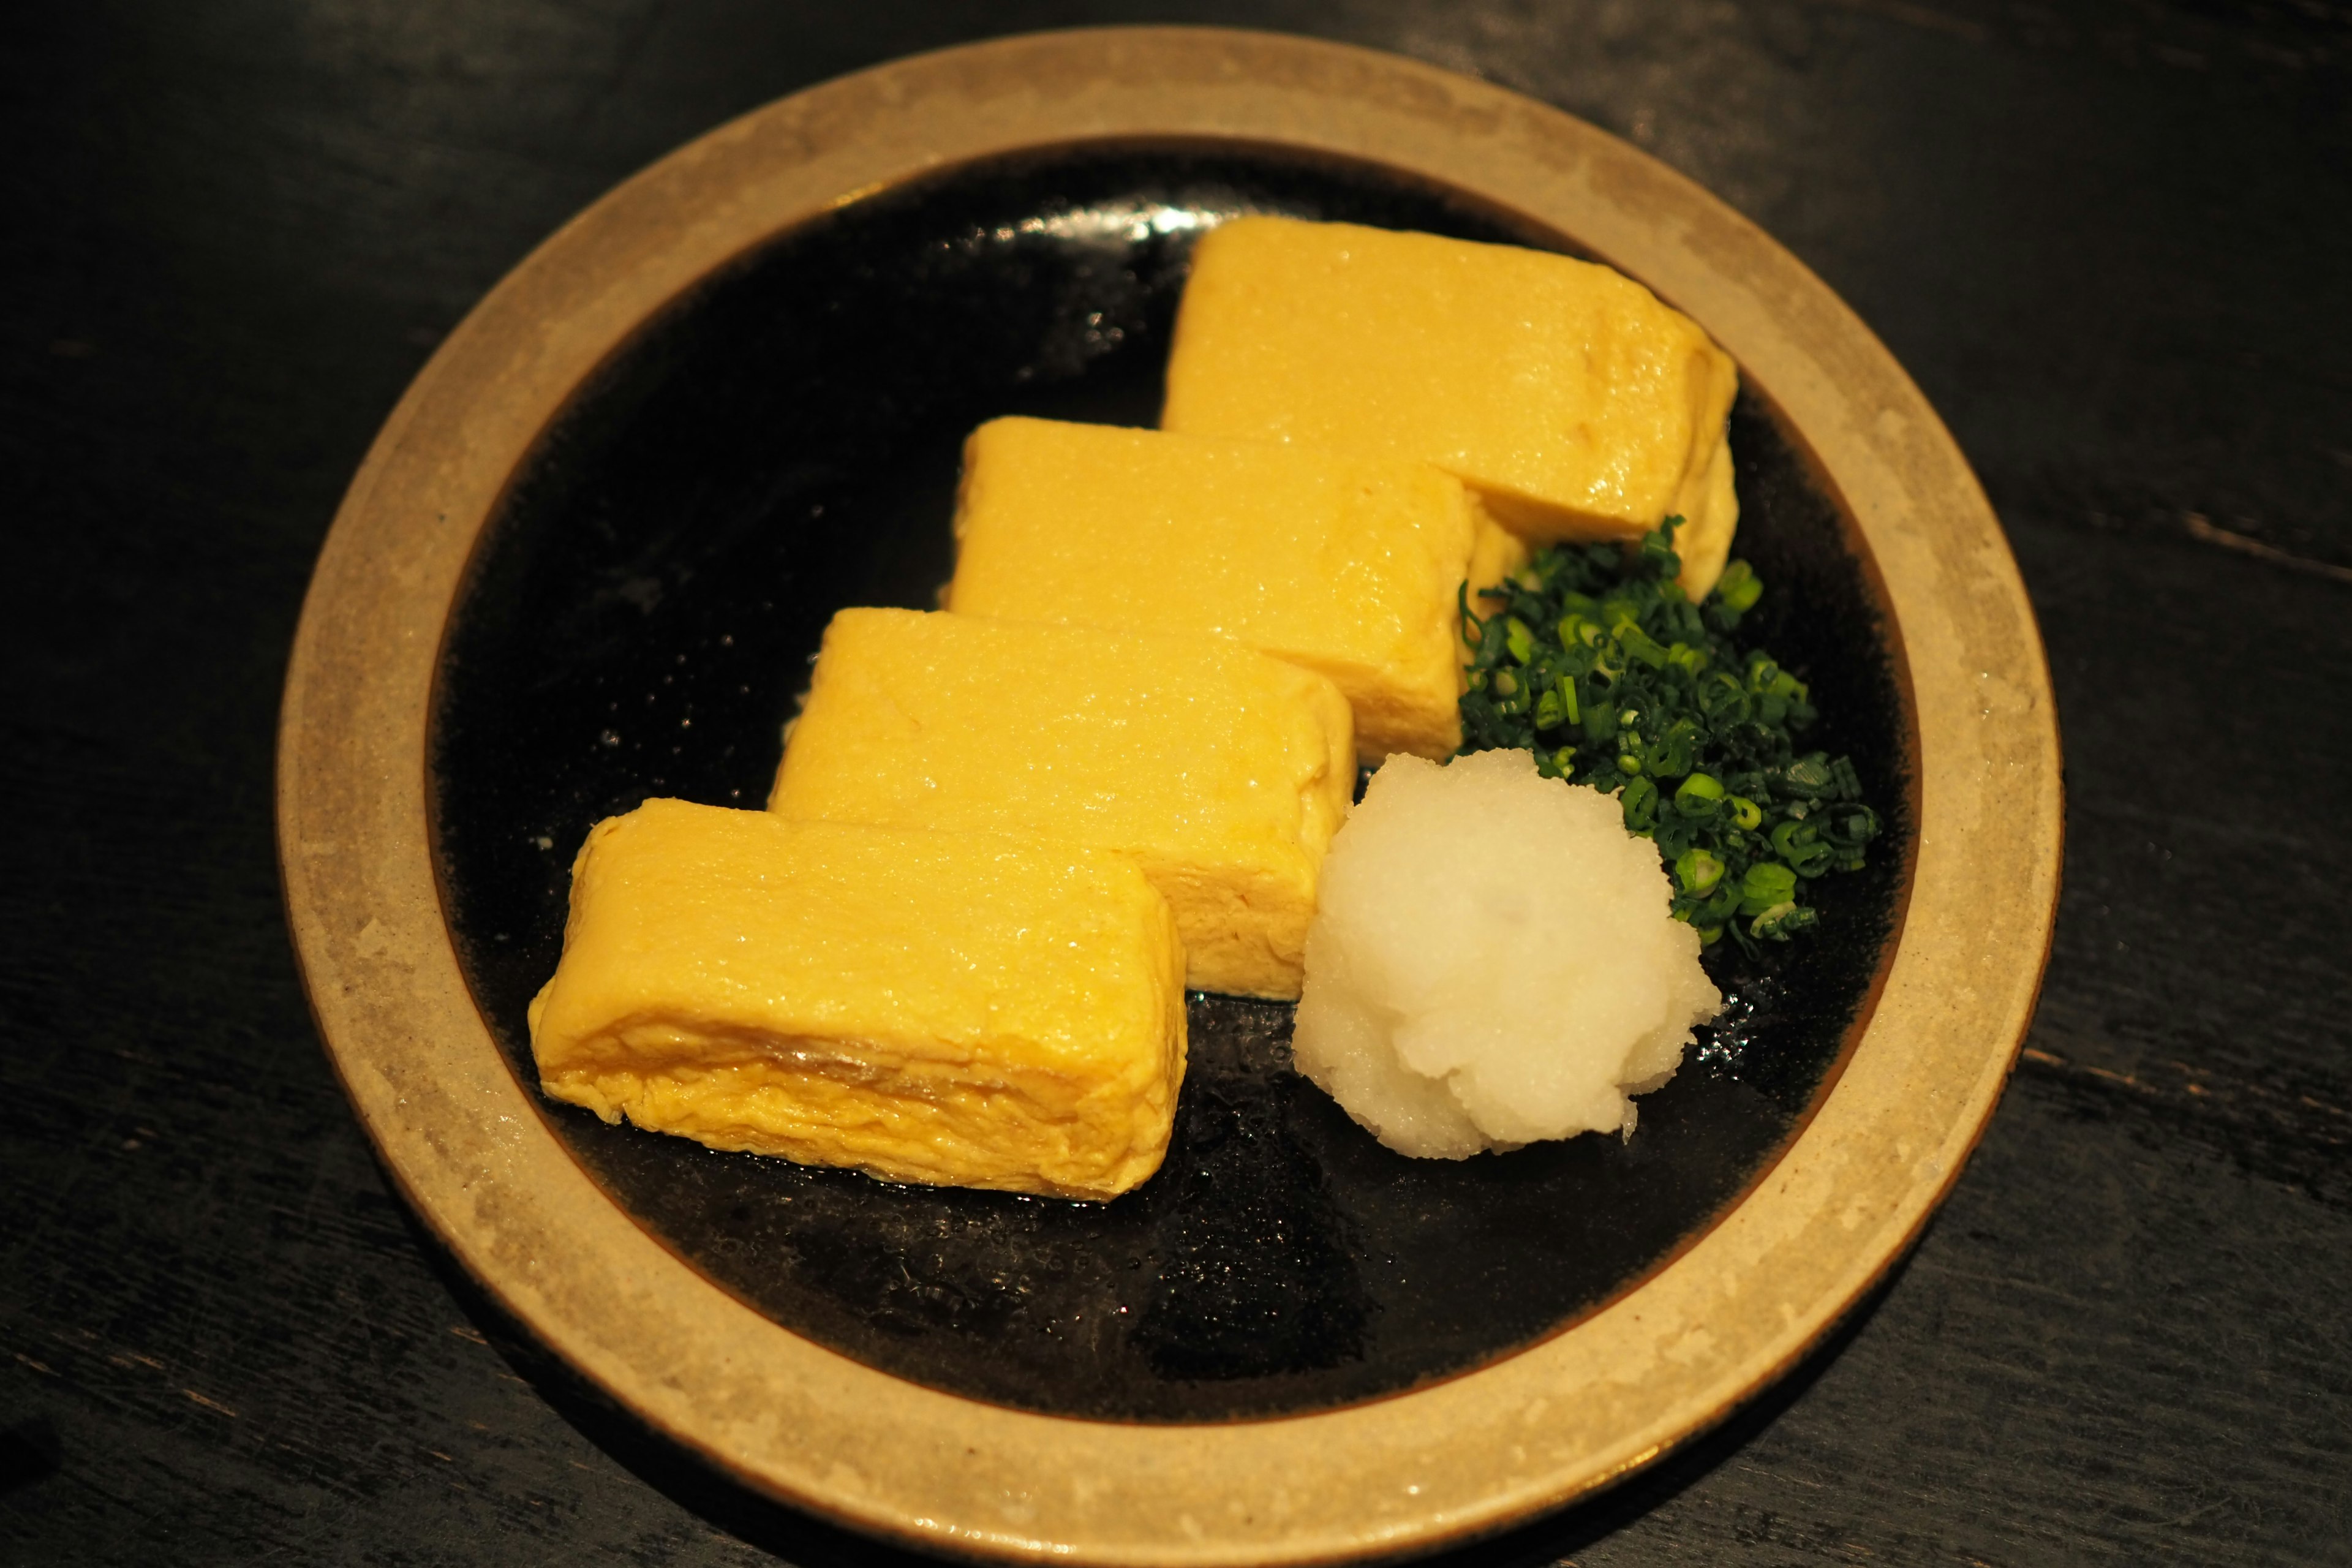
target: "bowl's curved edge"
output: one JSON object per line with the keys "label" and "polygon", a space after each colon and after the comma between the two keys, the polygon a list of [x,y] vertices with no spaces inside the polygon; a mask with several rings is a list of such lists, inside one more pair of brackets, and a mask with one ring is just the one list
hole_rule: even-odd
{"label": "bowl's curved edge", "polygon": [[[1298,1563],[1423,1549],[1506,1525],[1609,1484],[1710,1426],[1805,1353],[1898,1258],[1948,1190],[1988,1120],[2029,1023],[2054,918],[2061,826],[2057,730],[2039,633],[1997,521],[1952,438],[1890,355],[1828,289],[1756,228],[1685,179],[1575,119],[1486,84],[1368,50],[1271,35],[1139,27],[1029,36],[909,58],[812,89],[722,127],[633,178],[566,225],[493,290],[441,348],[389,418],[338,512],[303,608],[280,715],[278,809],[281,877],[306,987],[336,1068],[402,1191],[471,1272],[562,1355],[655,1426],[759,1489],[856,1527],[963,1555],[1160,1563]],[[1567,231],[1698,318],[1768,389],[1812,446],[1868,541],[1911,671],[1921,769],[1915,893],[1874,1015],[1834,1091],[1750,1198],[1642,1289],[1552,1341],[1437,1387],[1333,1413],[1222,1426],[1132,1427],[1029,1415],[902,1384],[788,1334],[686,1268],[605,1200],[535,1115],[475,1011],[444,928],[425,836],[425,732],[439,634],[478,536],[523,456],[573,389],[655,307],[788,225],[950,163],[1086,140],[1150,136],[1275,143],[1398,167]]]}

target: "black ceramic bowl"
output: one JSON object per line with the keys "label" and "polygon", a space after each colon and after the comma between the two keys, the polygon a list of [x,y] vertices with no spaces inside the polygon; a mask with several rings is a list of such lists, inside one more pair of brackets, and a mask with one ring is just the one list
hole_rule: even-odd
{"label": "black ceramic bowl", "polygon": [[[1540,103],[1394,57],[1273,35],[1155,27],[1035,35],[914,58],[807,90],[712,132],[605,195],[519,266],[448,338],[385,424],[322,550],[290,664],[279,731],[278,838],[290,924],[321,1035],[401,1191],[504,1309],[649,1426],[763,1492],[887,1536],[970,1556],[1162,1568],[1263,1568],[1430,1549],[1591,1493],[1720,1420],[1816,1343],[1919,1233],[1988,1121],[2030,1016],[2055,904],[2062,801],[2049,686],[2029,603],[1980,489],[1920,393],[1851,312],[1767,235],[1643,154]],[[1819,889],[1825,927],[1760,968],[1720,973],[1738,1003],[1625,1143],[1594,1137],[1445,1166],[1393,1159],[1287,1070],[1286,1009],[1201,997],[1176,1147],[1153,1183],[1105,1207],[898,1188],[604,1127],[537,1096],[522,1036],[524,1003],[555,963],[570,854],[592,821],[656,794],[756,806],[821,626],[845,604],[926,605],[949,567],[948,507],[959,438],[977,420],[1014,411],[1148,423],[1187,243],[1206,220],[1253,207],[1592,250],[1686,310],[1738,359],[1750,394],[1734,414],[1747,554],[1771,585],[1755,635],[1812,681],[1827,748],[1851,754],[1890,827],[1868,870]]]}
{"label": "black ceramic bowl", "polygon": [[[752,808],[765,801],[788,719],[828,617],[848,605],[929,606],[953,567],[950,521],[962,437],[978,422],[1007,413],[1141,426],[1156,421],[1171,327],[1194,237],[1231,215],[1265,211],[1567,250],[1563,237],[1377,168],[1291,152],[1141,143],[985,161],[936,174],[791,230],[702,283],[628,339],[545,430],[481,538],[447,626],[433,696],[429,796],[436,868],[467,982],[520,1079],[534,1086],[524,1008],[559,957],[571,861],[591,823],[656,795]],[[1289,1006],[1194,994],[1191,1062],[1167,1163],[1144,1187],[1108,1205],[894,1185],[618,1127],[533,1095],[554,1133],[617,1204],[697,1269],[777,1323],[875,1368],[939,1389],[1050,1415],[1175,1422],[1294,1414],[1383,1396],[1478,1366],[1551,1334],[1639,1284],[1741,1197],[1789,1143],[1832,1083],[1885,958],[1906,889],[1914,763],[1886,618],[1836,504],[1777,410],[1751,390],[1732,416],[1742,517],[1737,547],[1769,586],[1743,632],[1811,682],[1822,718],[1809,742],[1850,755],[1887,826],[1866,869],[1817,885],[1822,929],[1754,960],[1720,942],[1708,965],[1733,1002],[1669,1086],[1646,1098],[1631,1141],[1595,1135],[1460,1162],[1407,1160],[1381,1147],[1288,1064]]]}

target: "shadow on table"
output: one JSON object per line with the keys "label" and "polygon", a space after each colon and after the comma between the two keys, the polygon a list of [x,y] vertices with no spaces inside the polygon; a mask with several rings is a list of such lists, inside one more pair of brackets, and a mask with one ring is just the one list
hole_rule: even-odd
{"label": "shadow on table", "polygon": [[[937,1560],[926,1554],[881,1543],[763,1497],[715,1470],[619,1405],[546,1349],[480,1288],[411,1212],[406,1220],[436,1271],[495,1349],[567,1422],[647,1485],[723,1531],[804,1568],[870,1568],[876,1564],[926,1565]],[[1907,1268],[1918,1239],[1872,1289],[1794,1368],[1713,1428],[1621,1484],[1588,1500],[1482,1540],[1417,1559],[1444,1568],[1521,1568],[1572,1556],[1678,1495],[1757,1436],[1803,1394],[1862,1330]]]}

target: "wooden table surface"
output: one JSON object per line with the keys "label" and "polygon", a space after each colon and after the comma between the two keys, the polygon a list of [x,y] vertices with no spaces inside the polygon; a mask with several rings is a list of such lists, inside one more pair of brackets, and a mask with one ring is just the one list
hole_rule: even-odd
{"label": "wooden table surface", "polygon": [[2066,888],[2039,1023],[1983,1147],[1909,1262],[1832,1344],[1732,1426],[1618,1493],[1467,1553],[1493,1563],[2346,1563],[2352,1549],[2352,10],[2337,0],[1277,0],[1261,5],[722,0],[123,0],[24,9],[0,41],[1,723],[0,1561],[830,1563],[893,1555],[736,1492],[640,1435],[540,1357],[457,1278],[388,1189],[317,1045],[286,942],[274,869],[269,794],[278,687],[307,574],[341,489],[404,384],[475,300],[548,231],[620,177],[729,116],[844,70],[994,32],[1139,19],[1271,26],[1402,51],[1541,97],[1652,150],[1765,226],[1844,295],[1917,377],[1978,467],[2010,534],[2047,636],[2070,767]]}

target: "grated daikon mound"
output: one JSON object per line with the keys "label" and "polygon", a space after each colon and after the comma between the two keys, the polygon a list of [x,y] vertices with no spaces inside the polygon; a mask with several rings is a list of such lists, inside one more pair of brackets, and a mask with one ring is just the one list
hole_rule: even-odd
{"label": "grated daikon mound", "polygon": [[1527,751],[1479,752],[1442,765],[1402,753],[1389,758],[1331,845],[1307,941],[1294,1042],[1296,1065],[1390,1148],[1409,1155],[1454,1158],[1593,1131],[1632,1132],[1636,1114],[1629,1096],[1659,1087],[1675,1074],[1694,1025],[1716,1016],[1723,999],[1700,967],[1698,933],[1670,916],[1671,887],[1654,844],[1626,832],[1618,802],[1591,788],[1539,776]]}

